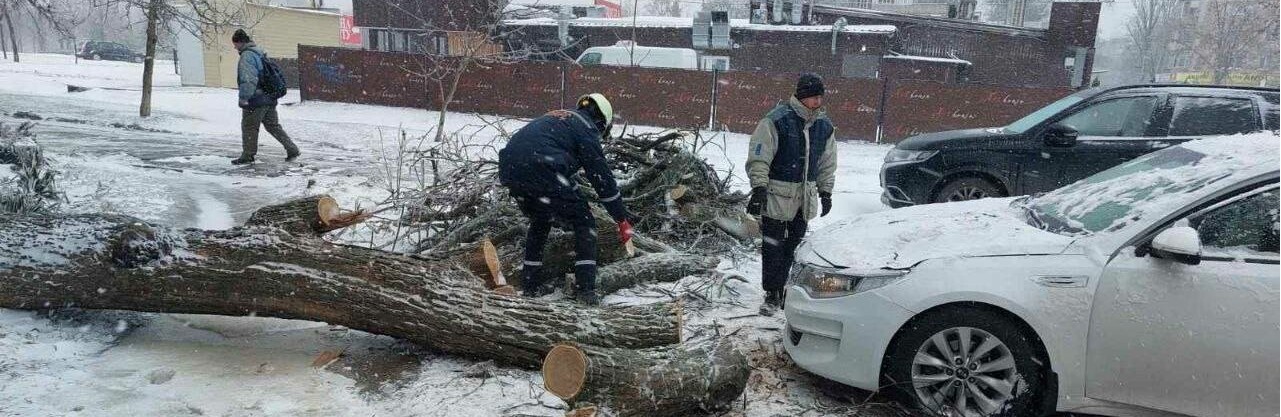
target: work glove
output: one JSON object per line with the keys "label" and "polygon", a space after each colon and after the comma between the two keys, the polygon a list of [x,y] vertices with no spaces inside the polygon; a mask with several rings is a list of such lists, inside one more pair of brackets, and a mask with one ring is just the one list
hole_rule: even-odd
{"label": "work glove", "polygon": [[618,221],[618,226],[620,242],[624,245],[632,239],[634,233],[632,224],[629,220],[625,219],[619,222]]}
{"label": "work glove", "polygon": [[832,206],[831,192],[819,192],[822,210],[820,217],[825,216],[830,213]]}
{"label": "work glove", "polygon": [[760,216],[766,203],[767,197],[768,196],[766,187],[756,187],[752,189],[752,193],[746,208],[747,214],[755,216]]}

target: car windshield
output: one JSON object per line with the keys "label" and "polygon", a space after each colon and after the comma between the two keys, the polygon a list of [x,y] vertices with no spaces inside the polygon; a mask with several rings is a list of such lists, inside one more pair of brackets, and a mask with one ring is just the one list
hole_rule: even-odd
{"label": "car windshield", "polygon": [[1022,133],[1042,122],[1050,117],[1079,102],[1085,99],[1083,93],[1078,93],[1063,98],[1040,109],[1012,123],[1003,129],[1012,133]]}
{"label": "car windshield", "polygon": [[1117,231],[1139,222],[1151,214],[1161,215],[1186,202],[1190,194],[1203,190],[1208,186],[1229,178],[1242,167],[1241,160],[1249,157],[1233,154],[1214,153],[1203,146],[1190,146],[1184,145],[1152,153],[1094,175],[1078,182],[1040,196],[1015,200],[1013,204],[1023,209],[1029,224],[1054,233],[1075,236]]}

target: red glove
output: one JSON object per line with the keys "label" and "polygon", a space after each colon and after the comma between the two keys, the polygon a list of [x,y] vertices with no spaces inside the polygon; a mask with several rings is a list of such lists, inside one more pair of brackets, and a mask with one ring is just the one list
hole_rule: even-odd
{"label": "red glove", "polygon": [[633,236],[633,227],[629,220],[624,220],[618,223],[619,234],[620,242],[625,244],[631,240]]}

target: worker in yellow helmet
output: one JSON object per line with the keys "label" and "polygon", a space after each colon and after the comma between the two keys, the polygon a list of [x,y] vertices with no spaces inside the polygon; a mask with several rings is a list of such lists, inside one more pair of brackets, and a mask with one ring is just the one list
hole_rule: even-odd
{"label": "worker in yellow helmet", "polygon": [[530,222],[526,239],[522,276],[522,291],[527,297],[540,295],[538,289],[544,281],[541,271],[544,246],[554,218],[571,227],[575,237],[575,261],[576,296],[580,302],[591,305],[599,304],[596,288],[596,241],[595,222],[586,200],[580,195],[572,178],[581,169],[600,197],[600,202],[618,224],[620,237],[624,243],[631,238],[632,227],[618,187],[603,153],[601,139],[609,136],[614,115],[611,103],[601,94],[588,94],[579,98],[576,109],[552,111],[532,121],[515,133],[499,153],[500,181],[508,189]]}

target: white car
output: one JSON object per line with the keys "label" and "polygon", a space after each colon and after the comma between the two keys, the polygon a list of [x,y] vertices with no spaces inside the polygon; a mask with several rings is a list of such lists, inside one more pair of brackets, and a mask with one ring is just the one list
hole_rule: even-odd
{"label": "white car", "polygon": [[1200,140],[1155,152],[1041,196],[923,206],[864,215],[816,232],[800,247],[786,294],[784,345],[796,364],[818,375],[862,389],[891,391],[909,404],[935,414],[957,416],[1033,416],[1055,411],[1116,415],[1278,416],[1279,350],[1278,166],[1280,137],[1265,133]]}

